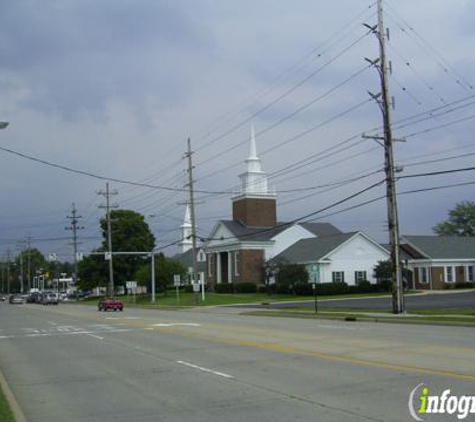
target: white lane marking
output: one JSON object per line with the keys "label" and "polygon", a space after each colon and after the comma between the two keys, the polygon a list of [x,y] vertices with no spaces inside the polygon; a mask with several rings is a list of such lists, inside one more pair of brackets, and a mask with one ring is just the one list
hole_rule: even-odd
{"label": "white lane marking", "polygon": [[141,318],[137,317],[130,316],[128,317],[105,317],[106,320],[134,320],[139,319]]}
{"label": "white lane marking", "polygon": [[[56,336],[79,335],[94,335],[95,331],[87,331],[81,330],[83,331],[55,332],[43,332],[19,335],[1,336],[0,335],[0,339],[15,338],[30,338],[45,337]],[[114,329],[106,332],[109,333],[114,333],[127,332],[132,331],[132,329]]]}
{"label": "white lane marking", "polygon": [[213,374],[219,376],[229,379],[234,379],[234,376],[220,372],[212,370],[208,368],[202,367],[183,361],[175,361],[178,363],[185,366],[200,370],[204,372]]}
{"label": "white lane marking", "polygon": [[104,340],[104,338],[93,334],[86,334],[89,336],[100,340]]}
{"label": "white lane marking", "polygon": [[202,324],[194,323],[159,323],[151,325],[154,327],[168,327],[181,326],[200,327],[201,325]]}
{"label": "white lane marking", "polygon": [[325,325],[319,324],[318,327],[323,328],[328,328],[333,330],[335,329],[348,330],[352,331],[358,329],[354,327],[332,326],[330,325]]}

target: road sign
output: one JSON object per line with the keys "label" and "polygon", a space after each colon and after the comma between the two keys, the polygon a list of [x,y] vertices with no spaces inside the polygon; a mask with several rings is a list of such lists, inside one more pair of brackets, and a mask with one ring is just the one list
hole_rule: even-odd
{"label": "road sign", "polygon": [[54,262],[57,261],[57,254],[55,253],[50,253],[49,256],[49,260],[50,262]]}
{"label": "road sign", "polygon": [[200,290],[200,284],[198,283],[193,283],[193,292],[199,292]]}
{"label": "road sign", "polygon": [[112,258],[112,253],[110,252],[105,252],[104,255],[104,259],[107,260],[111,260]]}
{"label": "road sign", "polygon": [[136,289],[137,287],[137,282],[135,281],[126,281],[126,288],[129,289]]}
{"label": "road sign", "polygon": [[84,257],[82,252],[78,252],[77,254],[76,252],[76,257],[77,261],[82,261]]}
{"label": "road sign", "polygon": [[179,274],[175,274],[174,277],[174,285],[175,287],[179,287],[181,284],[181,278]]}

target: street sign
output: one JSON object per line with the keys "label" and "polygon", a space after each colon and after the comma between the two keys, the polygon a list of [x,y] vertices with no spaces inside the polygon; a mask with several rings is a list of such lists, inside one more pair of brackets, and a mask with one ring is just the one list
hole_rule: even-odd
{"label": "street sign", "polygon": [[112,259],[112,253],[110,252],[105,252],[104,255],[104,259],[108,261]]}
{"label": "street sign", "polygon": [[77,254],[76,252],[76,257],[77,261],[82,261],[84,257],[82,252],[78,252]]}
{"label": "street sign", "polygon": [[57,261],[57,254],[55,253],[50,253],[49,256],[49,260],[50,262],[54,262]]}
{"label": "street sign", "polygon": [[175,274],[174,277],[174,285],[175,287],[179,287],[181,284],[181,278],[179,274]]}
{"label": "street sign", "polygon": [[193,292],[199,292],[200,290],[200,284],[198,283],[193,283]]}
{"label": "street sign", "polygon": [[126,281],[126,288],[129,289],[136,289],[137,287],[137,282],[135,281]]}

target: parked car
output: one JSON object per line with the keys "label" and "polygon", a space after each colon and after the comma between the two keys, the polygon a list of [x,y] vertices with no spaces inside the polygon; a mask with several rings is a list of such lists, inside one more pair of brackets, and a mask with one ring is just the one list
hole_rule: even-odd
{"label": "parked car", "polygon": [[58,305],[59,301],[58,296],[56,293],[44,293],[42,299],[42,304],[45,305]]}
{"label": "parked car", "polygon": [[105,299],[98,302],[98,311],[104,311],[104,312],[110,309],[116,311],[118,310],[123,312],[124,304],[122,301],[114,299]]}
{"label": "parked car", "polygon": [[41,298],[42,300],[41,293],[37,292],[36,292],[31,292],[27,299],[27,303],[41,303]]}
{"label": "parked car", "polygon": [[22,299],[21,295],[15,294],[10,296],[9,301],[10,304],[23,304],[23,297]]}

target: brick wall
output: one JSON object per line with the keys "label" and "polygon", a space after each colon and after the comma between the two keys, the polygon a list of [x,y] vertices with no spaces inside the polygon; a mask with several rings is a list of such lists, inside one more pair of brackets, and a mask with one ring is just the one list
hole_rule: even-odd
{"label": "brick wall", "polygon": [[264,254],[264,250],[239,250],[238,261],[239,277],[235,280],[238,282],[252,282],[258,284],[263,284],[264,282],[263,276]]}
{"label": "brick wall", "polygon": [[241,221],[250,226],[269,227],[276,225],[276,200],[272,198],[267,199],[248,198],[244,198],[233,201],[233,221]]}

